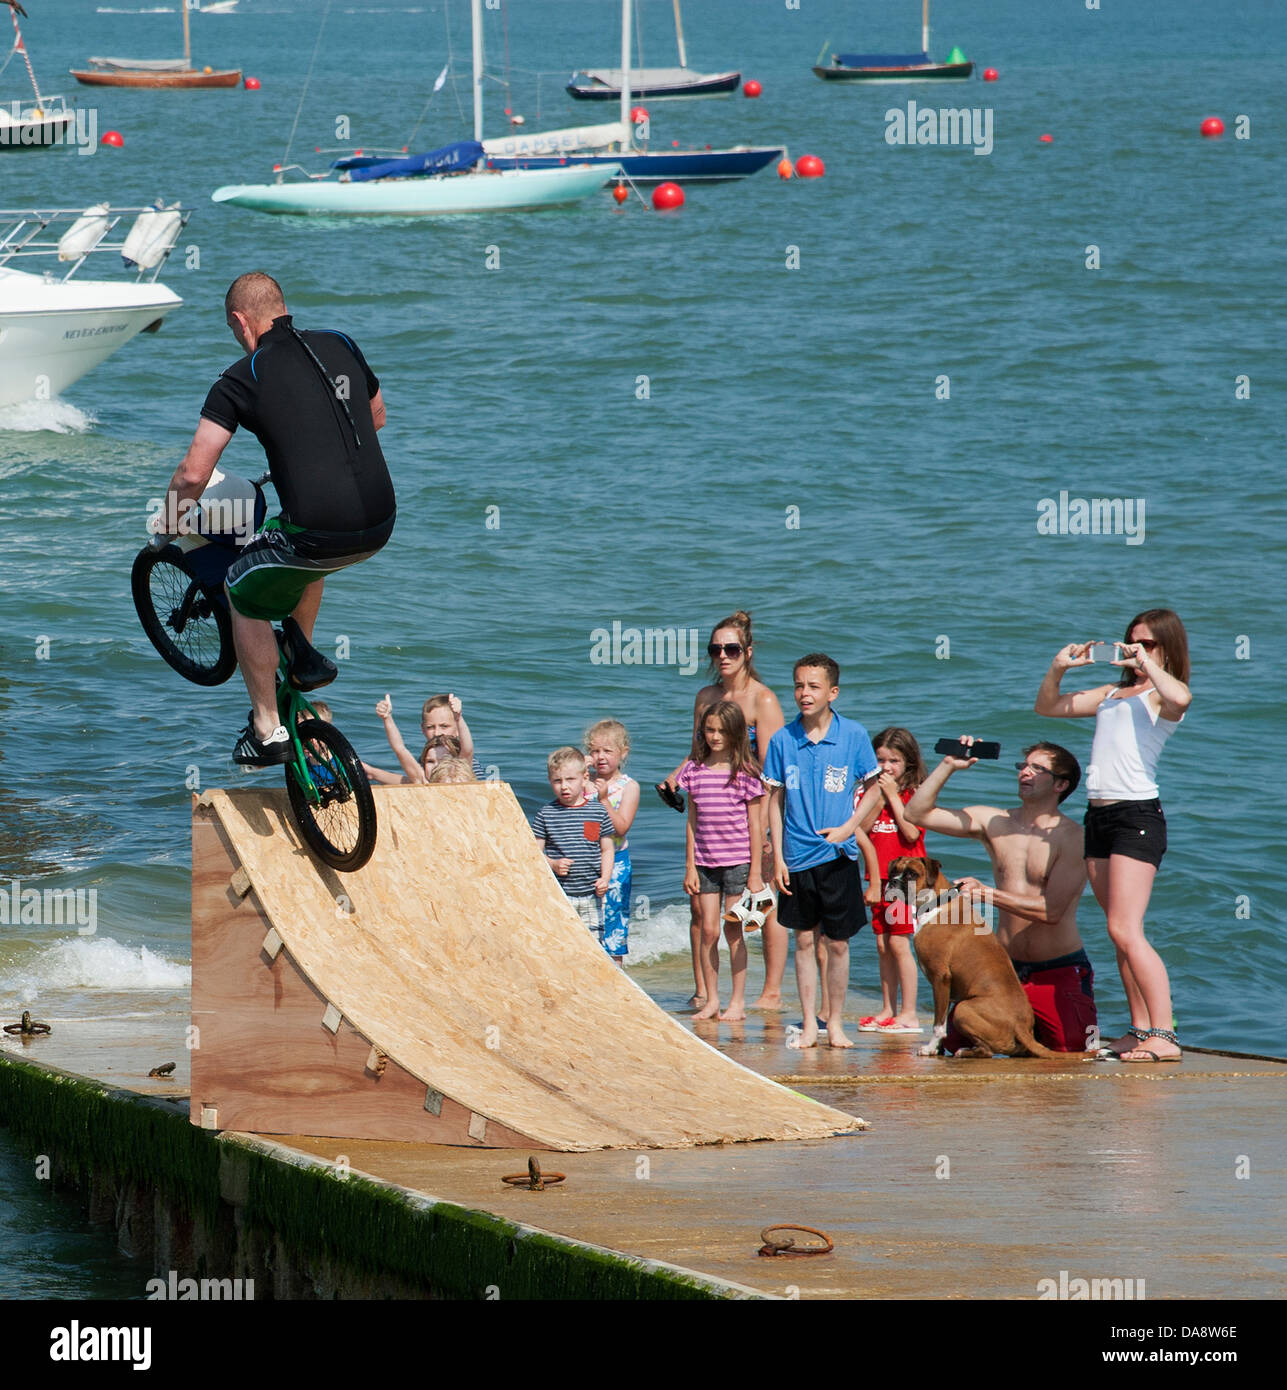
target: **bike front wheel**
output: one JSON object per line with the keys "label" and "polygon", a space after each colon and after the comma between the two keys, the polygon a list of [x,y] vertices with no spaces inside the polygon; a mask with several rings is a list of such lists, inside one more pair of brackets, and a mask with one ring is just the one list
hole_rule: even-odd
{"label": "bike front wheel", "polygon": [[302,721],[296,729],[303,748],[307,782],[302,781],[296,761],[286,764],[285,777],[289,801],[295,820],[306,843],[323,862],[340,872],[352,872],[364,866],[374,851],[377,834],[377,816],[369,781],[355,752],[343,734],[330,723],[317,719]]}
{"label": "bike front wheel", "polygon": [[182,551],[172,544],[156,550],[146,546],[135,558],[130,576],[133,601],[145,633],[162,658],[184,678],[201,686],[213,686],[226,682],[236,668],[237,660],[228,610],[187,569]]}

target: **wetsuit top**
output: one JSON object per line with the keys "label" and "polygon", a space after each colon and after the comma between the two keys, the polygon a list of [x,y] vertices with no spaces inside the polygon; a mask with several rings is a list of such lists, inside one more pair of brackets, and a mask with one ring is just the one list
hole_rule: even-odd
{"label": "wetsuit top", "polygon": [[396,511],[394,491],[372,418],[370,403],[380,384],[352,339],[336,331],[296,331],[285,314],[261,337],[254,353],[238,360],[221,375],[208,394],[200,415],[231,432],[244,424],[262,444],[288,529],[304,533],[291,539],[301,553],[338,555],[378,549],[391,534]]}

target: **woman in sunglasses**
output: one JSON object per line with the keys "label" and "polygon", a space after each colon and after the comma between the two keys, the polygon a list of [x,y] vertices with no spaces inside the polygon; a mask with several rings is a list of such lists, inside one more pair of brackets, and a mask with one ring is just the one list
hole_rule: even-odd
{"label": "woman in sunglasses", "polygon": [[[1107,919],[1132,1017],[1126,1035],[1101,1050],[1101,1055],[1132,1063],[1177,1062],[1182,1055],[1173,1020],[1169,981],[1163,961],[1144,937],[1144,918],[1156,873],[1166,848],[1166,825],[1153,774],[1163,746],[1179,724],[1191,702],[1187,636],[1180,618],[1170,609],[1151,609],[1137,615],[1127,626],[1124,642],[1071,644],[1058,651],[1043,681],[1035,705],[1036,713],[1057,717],[1095,716],[1095,733],[1086,780],[1085,854],[1090,884]],[[1059,685],[1065,670],[1094,663],[1096,649],[1113,651],[1112,664],[1122,670],[1118,683],[1061,695]]]}
{"label": "woman in sunglasses", "polygon": [[[771,737],[785,722],[777,696],[760,680],[754,667],[751,615],[741,609],[714,626],[707,649],[713,680],[696,694],[693,713],[693,748],[705,714],[721,700],[731,700],[740,707],[745,718],[750,746],[758,770]],[[781,1009],[781,988],[788,955],[787,931],[778,923],[775,909],[769,911],[764,922],[762,939],[765,964],[765,978],[762,992],[751,1008]],[[700,962],[701,927],[696,897],[692,901],[693,918],[690,928],[696,986],[692,1004],[699,1009],[706,1005]],[[764,870],[766,883],[773,872],[771,850],[766,841],[764,851],[768,856]],[[662,785],[673,791],[682,762]]]}

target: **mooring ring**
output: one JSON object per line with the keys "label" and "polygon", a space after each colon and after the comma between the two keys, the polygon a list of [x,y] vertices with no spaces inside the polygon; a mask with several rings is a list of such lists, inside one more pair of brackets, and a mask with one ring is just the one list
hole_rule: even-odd
{"label": "mooring ring", "polygon": [[[792,1224],[780,1224],[763,1228],[760,1234],[763,1244],[757,1253],[762,1256],[813,1256],[830,1254],[834,1249],[834,1243],[825,1232],[805,1226]],[[820,1246],[812,1245],[797,1247],[793,1238],[774,1238],[772,1232],[799,1232],[816,1237],[824,1243]]]}

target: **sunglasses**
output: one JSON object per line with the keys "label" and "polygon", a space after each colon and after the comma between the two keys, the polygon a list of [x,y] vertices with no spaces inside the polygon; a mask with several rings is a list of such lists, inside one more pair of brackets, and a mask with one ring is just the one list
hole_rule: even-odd
{"label": "sunglasses", "polygon": [[1055,775],[1051,769],[1028,762],[1019,762],[1014,764],[1016,771],[1030,770],[1034,773],[1045,773],[1052,776]]}
{"label": "sunglasses", "polygon": [[743,654],[744,648],[740,643],[719,643],[711,642],[707,648],[708,655],[712,658],[717,658],[722,654],[731,658],[735,658]]}
{"label": "sunglasses", "polygon": [[1160,644],[1157,640],[1149,639],[1140,639],[1135,642],[1128,644],[1140,647],[1150,652],[1156,649]]}

